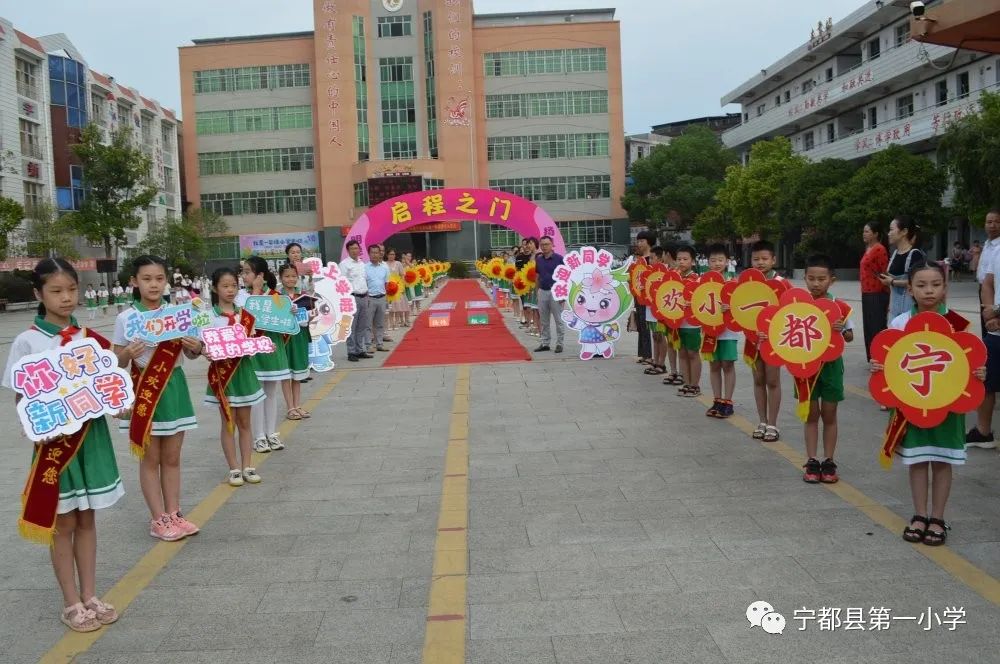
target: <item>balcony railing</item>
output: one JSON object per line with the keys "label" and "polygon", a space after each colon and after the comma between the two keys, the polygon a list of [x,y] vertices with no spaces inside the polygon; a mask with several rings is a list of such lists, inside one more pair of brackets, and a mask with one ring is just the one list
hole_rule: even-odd
{"label": "balcony railing", "polygon": [[[752,116],[742,124],[723,133],[722,138],[725,144],[732,147],[772,136],[785,126],[795,124],[809,125],[819,121],[815,116],[826,111],[825,116],[830,117],[840,113],[833,109],[838,104],[851,103],[853,98],[861,93],[890,84],[893,79],[923,66],[926,61],[921,55],[921,48],[925,49],[929,58],[933,61],[951,54],[955,49],[934,45],[923,45],[915,41],[909,41],[899,46],[885,50],[875,59],[863,61],[829,81],[820,83],[804,94],[799,94],[777,106],[773,106],[759,116]],[[773,99],[762,98],[761,103],[773,104]]]}
{"label": "balcony railing", "polygon": [[31,144],[21,143],[21,154],[25,157],[37,159],[44,159],[44,151],[42,145],[39,143],[33,143]]}
{"label": "balcony railing", "polygon": [[16,85],[17,93],[22,96],[35,100],[40,100],[37,87],[19,80],[18,80]]}
{"label": "balcony railing", "polygon": [[907,117],[883,122],[874,128],[865,129],[838,137],[835,141],[818,144],[811,150],[797,149],[799,153],[806,153],[811,160],[817,161],[829,158],[852,159],[864,157],[892,144],[905,145],[940,137],[951,123],[980,110],[979,99],[984,91],[998,92],[1000,83],[995,83],[962,96],[953,98],[942,104],[931,105]]}

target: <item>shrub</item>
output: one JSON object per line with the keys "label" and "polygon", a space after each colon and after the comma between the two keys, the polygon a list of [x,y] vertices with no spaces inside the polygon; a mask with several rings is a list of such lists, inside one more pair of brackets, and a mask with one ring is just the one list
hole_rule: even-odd
{"label": "shrub", "polygon": [[451,265],[448,271],[448,276],[457,279],[463,279],[468,277],[469,270],[467,265],[463,262],[459,261],[454,261]]}

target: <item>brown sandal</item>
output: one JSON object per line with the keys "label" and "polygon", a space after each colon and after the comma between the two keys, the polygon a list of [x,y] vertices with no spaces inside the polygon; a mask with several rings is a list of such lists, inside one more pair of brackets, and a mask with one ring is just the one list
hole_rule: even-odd
{"label": "brown sandal", "polygon": [[302,418],[301,414],[294,408],[287,410],[286,417],[287,420],[301,420]]}
{"label": "brown sandal", "polygon": [[102,627],[96,616],[95,612],[87,608],[81,603],[77,603],[69,607],[64,608],[60,616],[60,621],[73,631],[84,633],[96,631]]}

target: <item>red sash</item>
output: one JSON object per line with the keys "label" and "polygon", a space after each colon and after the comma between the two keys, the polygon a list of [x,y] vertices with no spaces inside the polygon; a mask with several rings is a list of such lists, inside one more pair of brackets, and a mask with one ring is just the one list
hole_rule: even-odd
{"label": "red sash", "polygon": [[712,361],[717,347],[717,338],[709,335],[703,332],[702,337],[702,343],[700,349],[701,358],[707,361]]}
{"label": "red sash", "polygon": [[[235,374],[241,362],[244,358],[240,357],[214,361],[210,363],[208,374],[208,383],[210,388],[220,404],[220,410],[228,431],[233,433],[235,426],[228,398],[225,393],[226,388]],[[252,336],[254,317],[244,309],[240,309],[240,323],[245,329],[247,336]],[[230,324],[235,323],[235,314],[224,314],[230,319]]]}
{"label": "red sash", "polygon": [[[36,444],[36,452],[22,496],[22,513],[18,523],[20,535],[27,540],[51,546],[55,530],[59,499],[60,476],[78,452],[89,431],[91,421],[87,421],[79,431],[59,438],[44,445]],[[78,328],[70,326],[59,332],[62,346],[68,344],[77,331],[82,331],[85,337],[95,339],[103,349],[110,349],[110,343],[101,335],[87,328]]]}
{"label": "red sash", "polygon": [[136,404],[133,410],[129,426],[130,452],[141,460],[150,441],[155,410],[179,358],[182,348],[181,340],[176,339],[159,343],[146,368],[142,371],[133,361],[131,371],[136,397]]}
{"label": "red sash", "polygon": [[743,359],[748,366],[754,367],[759,356],[759,336],[755,333],[747,331],[745,334],[745,340],[743,352]]}
{"label": "red sash", "polygon": [[[902,441],[908,428],[908,423],[901,410],[895,409],[892,414],[883,439],[883,443],[879,457],[880,465],[887,469],[891,467],[895,450]],[[948,310],[944,315],[956,332],[964,332],[969,326],[969,321],[954,311]]]}

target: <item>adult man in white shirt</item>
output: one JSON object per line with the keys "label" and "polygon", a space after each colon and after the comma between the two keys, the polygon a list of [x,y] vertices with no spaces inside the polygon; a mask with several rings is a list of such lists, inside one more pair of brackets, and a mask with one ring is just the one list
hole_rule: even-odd
{"label": "adult man in white shirt", "polygon": [[369,359],[374,356],[366,352],[364,343],[366,321],[370,324],[368,309],[369,302],[365,263],[360,258],[360,243],[356,240],[350,240],[347,245],[349,257],[341,263],[340,268],[345,277],[350,281],[357,308],[352,323],[351,333],[347,340],[348,360],[356,363],[359,359]]}
{"label": "adult man in white shirt", "polygon": [[987,240],[983,247],[977,270],[977,278],[980,283],[980,294],[982,310],[983,339],[987,349],[987,376],[985,381],[986,395],[977,410],[977,424],[966,435],[966,446],[988,449],[995,449],[995,439],[992,430],[992,418],[997,393],[1000,389],[1000,288],[997,288],[996,275],[1000,273],[1000,209],[992,209],[986,214],[985,227]]}

